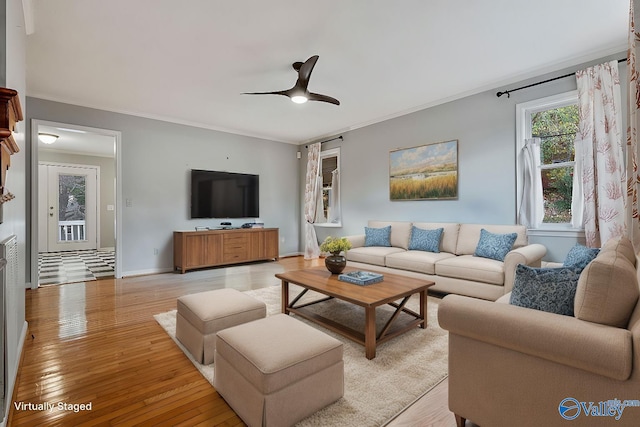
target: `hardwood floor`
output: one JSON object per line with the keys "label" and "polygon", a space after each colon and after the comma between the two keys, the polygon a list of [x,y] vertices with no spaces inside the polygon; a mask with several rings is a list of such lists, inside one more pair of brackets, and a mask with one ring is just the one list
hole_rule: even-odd
{"label": "hardwood floor", "polygon": [[[245,425],[196,369],[153,318],[155,314],[175,309],[177,296],[225,287],[245,290],[280,284],[274,273],[321,264],[323,260],[305,261],[299,256],[272,262],[190,272],[186,274],[164,274],[44,287],[26,291],[26,319],[29,325],[8,422],[9,426],[238,426]],[[455,426],[454,416],[447,409],[446,380],[392,422],[391,426]],[[46,410],[36,405],[49,405]]]}

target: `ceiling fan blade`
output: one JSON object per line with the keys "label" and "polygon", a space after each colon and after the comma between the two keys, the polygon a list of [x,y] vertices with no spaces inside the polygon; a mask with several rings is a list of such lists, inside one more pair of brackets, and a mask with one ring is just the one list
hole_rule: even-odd
{"label": "ceiling fan blade", "polygon": [[280,95],[289,96],[290,98],[290,93],[291,89],[287,90],[280,91],[262,92],[245,92],[241,94],[260,95]]}
{"label": "ceiling fan blade", "polygon": [[313,93],[309,93],[308,96],[308,100],[313,101],[318,101],[327,102],[336,105],[340,105],[340,102],[336,99],[330,96]]}
{"label": "ceiling fan blade", "polygon": [[[319,57],[317,54],[311,57],[300,66],[298,73],[298,78],[295,87],[302,90],[306,91],[309,81],[312,72]],[[293,67],[295,68],[296,63]]]}

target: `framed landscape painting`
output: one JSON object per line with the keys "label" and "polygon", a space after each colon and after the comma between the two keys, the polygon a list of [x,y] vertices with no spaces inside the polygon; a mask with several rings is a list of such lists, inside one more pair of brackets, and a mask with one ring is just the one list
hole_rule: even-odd
{"label": "framed landscape painting", "polygon": [[390,151],[389,182],[390,200],[430,200],[457,199],[458,191],[458,170],[457,139],[414,147]]}

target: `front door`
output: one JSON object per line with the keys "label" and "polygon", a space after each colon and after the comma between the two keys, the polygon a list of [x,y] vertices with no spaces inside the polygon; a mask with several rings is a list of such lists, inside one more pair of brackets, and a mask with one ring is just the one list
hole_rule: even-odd
{"label": "front door", "polygon": [[39,252],[50,252],[97,249],[97,167],[68,165],[50,165],[42,163],[39,166],[40,233]]}

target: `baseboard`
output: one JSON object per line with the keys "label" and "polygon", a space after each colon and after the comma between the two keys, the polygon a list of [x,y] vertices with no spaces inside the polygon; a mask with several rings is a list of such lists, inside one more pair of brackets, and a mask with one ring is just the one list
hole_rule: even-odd
{"label": "baseboard", "polygon": [[278,257],[280,258],[295,257],[304,255],[303,254],[303,252],[294,252],[292,253],[282,254]]}
{"label": "baseboard", "polygon": [[172,272],[174,271],[173,268],[160,268],[158,269],[153,269],[141,270],[122,272],[122,276],[123,278],[127,277],[140,276],[158,274],[162,274]]}
{"label": "baseboard", "polygon": [[[132,271],[122,272],[122,278],[128,277],[150,275],[167,273],[175,271],[173,268],[159,268],[157,269],[138,270]],[[292,252],[294,253],[281,254],[278,258],[294,257],[301,256],[304,254],[301,252]],[[235,264],[228,264],[230,265],[219,266],[222,267],[230,267]]]}
{"label": "baseboard", "polygon": [[[15,366],[14,373],[8,380],[7,389],[7,395],[4,397],[10,396],[10,399],[5,402],[5,412],[0,427],[5,427],[8,420],[10,410],[13,403],[14,394],[14,390],[18,374],[19,369],[22,363],[22,358],[24,345],[26,338],[28,330],[28,322],[24,321],[23,328],[18,344],[18,349],[19,353],[17,354],[16,361],[17,365]],[[8,373],[11,371],[7,369]]]}

